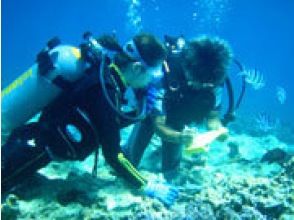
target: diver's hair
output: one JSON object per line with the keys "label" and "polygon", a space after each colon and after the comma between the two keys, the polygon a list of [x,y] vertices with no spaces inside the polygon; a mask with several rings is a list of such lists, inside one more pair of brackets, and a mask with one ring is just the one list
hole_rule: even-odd
{"label": "diver's hair", "polygon": [[115,56],[114,57],[114,63],[118,65],[118,66],[122,68],[127,66],[129,63],[134,61],[124,52],[122,47],[119,44],[117,40],[114,36],[110,35],[101,35],[97,40],[101,45],[103,47],[111,51],[116,52],[117,52]]}
{"label": "diver's hair", "polygon": [[103,35],[98,38],[97,39],[97,43],[98,41],[100,45],[105,48],[112,51],[121,52],[123,51],[122,47],[120,46],[117,40],[114,36],[110,35],[105,35],[107,34]]}
{"label": "diver's hair", "polygon": [[216,37],[212,38],[205,36],[189,41],[183,51],[183,63],[184,67],[192,73],[191,75],[192,79],[202,82],[211,83],[221,82],[225,79],[226,73],[232,58],[232,54],[230,46],[223,40]]}
{"label": "diver's hair", "polygon": [[[136,35],[133,39],[142,58],[146,63],[147,65],[151,66],[155,66],[166,58],[166,51],[163,44],[156,38],[153,35],[145,33],[141,33]],[[122,48],[114,37],[110,35],[103,35],[96,40],[105,48],[112,51],[117,52],[117,53],[114,57],[114,61],[118,66],[122,68],[127,66],[130,62],[134,62],[136,60],[134,60],[125,53]]]}
{"label": "diver's hair", "polygon": [[142,58],[148,66],[156,66],[166,58],[166,54],[167,54],[163,44],[154,35],[147,33],[141,33],[136,35],[133,39],[134,43],[135,43],[139,53]]}

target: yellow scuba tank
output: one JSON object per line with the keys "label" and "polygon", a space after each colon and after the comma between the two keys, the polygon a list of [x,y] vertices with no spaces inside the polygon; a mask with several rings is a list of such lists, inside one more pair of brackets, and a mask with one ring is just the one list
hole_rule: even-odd
{"label": "yellow scuba tank", "polygon": [[1,118],[2,127],[1,132],[2,140],[9,135],[12,130],[25,123],[44,108],[47,105],[51,102],[63,91],[62,84],[69,84],[81,78],[88,64],[81,58],[81,52],[79,48],[67,45],[56,45],[50,48],[48,43],[48,49],[43,51],[38,55],[37,62],[30,67],[27,71],[15,79],[12,83],[2,90],[1,95],[1,102],[2,106],[1,111],[2,120]]}

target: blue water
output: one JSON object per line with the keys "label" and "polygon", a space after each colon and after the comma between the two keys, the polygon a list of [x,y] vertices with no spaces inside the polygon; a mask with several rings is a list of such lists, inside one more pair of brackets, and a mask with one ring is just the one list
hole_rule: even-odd
{"label": "blue water", "polygon": [[[162,38],[163,34],[183,34],[189,38],[203,34],[216,35],[228,41],[232,46],[235,56],[247,66],[252,68],[256,68],[264,74],[266,81],[266,87],[257,91],[249,88],[240,111],[258,112],[265,110],[286,123],[294,124],[292,119],[293,101],[293,93],[292,84],[294,77],[293,56],[294,46],[294,1],[290,0],[279,1],[275,0],[240,0],[236,1],[230,0],[140,0],[81,0],[64,1],[58,0],[45,1],[31,0],[22,1],[16,0],[2,0],[2,85],[2,89],[17,76],[23,72],[34,62],[36,55],[51,37],[59,36],[63,42],[78,45],[81,41],[82,32],[90,30],[96,35],[115,32],[122,43],[140,29],[151,32]],[[287,92],[286,104],[280,105],[275,96],[275,86],[282,86]]]}

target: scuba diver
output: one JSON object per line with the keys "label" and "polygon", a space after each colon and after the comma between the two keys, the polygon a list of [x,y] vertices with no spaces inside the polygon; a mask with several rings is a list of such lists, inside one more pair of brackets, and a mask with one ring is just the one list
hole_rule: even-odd
{"label": "scuba diver", "polygon": [[[37,55],[37,63],[2,91],[2,120],[3,128],[12,132],[2,147],[1,169],[2,185],[2,192],[8,191],[43,167],[54,160],[62,161],[67,160],[83,160],[93,152],[98,152],[97,148],[101,145],[105,159],[119,175],[123,177],[145,195],[156,198],[168,206],[173,204],[178,195],[177,189],[166,183],[146,180],[132,165],[123,154],[120,147],[120,129],[131,124],[143,119],[153,107],[152,95],[156,90],[152,84],[162,77],[162,63],[166,56],[166,50],[159,40],[150,34],[144,33],[138,34],[122,47],[118,43],[114,37],[106,35],[96,39],[88,31],[84,36],[85,42],[81,44],[79,48],[63,45],[56,38],[48,42],[48,46]],[[41,110],[40,118],[35,122],[26,122]],[[27,104],[34,101],[39,103]]]}
{"label": "scuba diver", "polygon": [[[185,129],[186,124],[206,122],[207,130],[223,130],[226,123],[233,118],[233,114],[230,113],[226,115],[226,122],[222,121],[220,113],[223,89],[227,76],[227,71],[232,59],[232,55],[230,47],[222,40],[215,38],[202,37],[186,42],[179,38],[165,37],[168,53],[164,68],[165,75],[162,81],[162,86],[164,90],[164,95],[157,98],[162,100],[162,111],[154,111],[150,113],[148,117],[135,126],[124,151],[129,160],[136,166],[138,166],[145,150],[149,143],[154,131],[162,140],[162,171],[166,180],[171,181],[176,176],[180,163],[182,155],[182,146],[188,146],[193,142],[193,138],[197,135],[196,131],[191,129]],[[226,132],[217,138],[222,141],[228,137],[228,133]]]}

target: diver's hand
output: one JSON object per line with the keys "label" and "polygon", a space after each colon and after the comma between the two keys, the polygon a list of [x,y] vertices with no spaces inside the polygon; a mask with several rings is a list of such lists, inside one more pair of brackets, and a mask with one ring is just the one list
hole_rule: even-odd
{"label": "diver's hand", "polygon": [[218,137],[217,140],[222,142],[226,141],[229,137],[229,131],[227,127],[224,127],[219,119],[211,119],[208,121],[207,128],[209,130],[226,130],[226,132],[225,132]]}
{"label": "diver's hand", "polygon": [[227,133],[225,134],[223,134],[218,137],[217,140],[221,142],[224,142],[229,138],[229,134]]}
{"label": "diver's hand", "polygon": [[144,194],[152,198],[156,198],[168,207],[172,205],[178,197],[179,193],[178,189],[175,187],[161,181],[149,181],[146,186],[144,186],[143,190]]}
{"label": "diver's hand", "polygon": [[188,146],[192,144],[194,138],[197,134],[197,132],[195,130],[187,128],[185,128],[180,134],[179,140],[180,144],[185,145],[183,146]]}
{"label": "diver's hand", "polygon": [[[210,130],[217,130],[222,128],[223,126],[222,122],[221,122],[220,118],[215,115],[214,116],[207,119],[207,129]],[[214,114],[216,114],[215,112]]]}
{"label": "diver's hand", "polygon": [[225,132],[218,137],[217,140],[221,142],[222,142],[226,141],[229,137],[229,131],[227,127],[223,127],[223,126],[217,129],[225,129],[228,131],[226,132]]}

